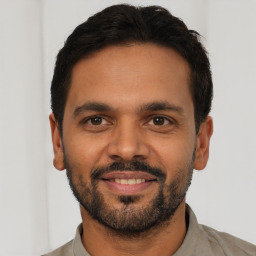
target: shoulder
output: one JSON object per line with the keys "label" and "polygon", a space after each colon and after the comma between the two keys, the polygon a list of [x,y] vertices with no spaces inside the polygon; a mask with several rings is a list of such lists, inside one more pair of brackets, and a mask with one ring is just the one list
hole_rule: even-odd
{"label": "shoulder", "polygon": [[72,248],[73,240],[70,241],[62,246],[47,254],[41,255],[44,256],[70,256],[74,255],[73,252]]}
{"label": "shoulder", "polygon": [[216,249],[218,248],[226,254],[224,255],[237,256],[256,256],[256,245],[254,245],[250,243],[231,235],[223,232],[220,232],[214,229],[204,225],[199,225],[205,236],[207,236],[207,240],[209,241],[211,247]]}

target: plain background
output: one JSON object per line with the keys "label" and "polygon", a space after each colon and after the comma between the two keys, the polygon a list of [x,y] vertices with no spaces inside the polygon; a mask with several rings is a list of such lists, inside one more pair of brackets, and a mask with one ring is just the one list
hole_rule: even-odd
{"label": "plain background", "polygon": [[53,158],[48,117],[50,110],[50,86],[56,54],[63,45],[66,38],[78,24],[84,21],[91,15],[109,5],[123,2],[141,5],[157,4],[166,7],[173,14],[183,19],[189,28],[199,31],[203,36],[203,42],[208,51],[212,67],[215,95],[211,114],[214,120],[214,133],[212,140],[209,164],[205,170],[200,172],[195,171],[192,183],[188,193],[187,200],[197,215],[199,222],[240,237],[256,244],[256,206],[255,202],[256,188],[255,184],[256,178],[255,160],[256,156],[256,105],[255,101],[256,89],[256,14],[256,0],[192,0],[126,1],[104,0],[0,0],[0,167],[0,255],[24,256],[37,255],[53,249],[73,238],[76,227],[81,222],[78,204],[72,195],[67,183],[65,172],[58,172],[52,165]]}

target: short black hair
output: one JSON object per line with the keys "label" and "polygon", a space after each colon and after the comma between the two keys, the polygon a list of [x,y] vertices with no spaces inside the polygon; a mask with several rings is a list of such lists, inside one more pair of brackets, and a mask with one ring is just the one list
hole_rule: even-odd
{"label": "short black hair", "polygon": [[205,119],[210,112],[213,93],[213,89],[210,65],[206,50],[201,43],[199,33],[193,30],[189,30],[182,20],[174,16],[167,10],[159,6],[137,7],[125,4],[121,4],[108,7],[92,16],[88,20],[76,27],[72,33],[67,39],[63,47],[58,53],[51,86],[51,107],[59,127],[61,134],[65,106],[70,84],[72,69],[76,63],[87,56],[108,46],[115,45],[123,45],[131,43],[154,43],[157,45],[172,48],[184,58],[188,63],[191,69],[190,80],[190,86],[194,107],[196,132],[198,132],[200,125]]}

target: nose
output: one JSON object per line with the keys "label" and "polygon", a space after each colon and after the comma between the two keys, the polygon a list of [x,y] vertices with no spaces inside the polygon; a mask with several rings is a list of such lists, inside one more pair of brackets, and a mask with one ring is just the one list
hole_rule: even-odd
{"label": "nose", "polygon": [[139,128],[134,125],[130,123],[124,123],[118,125],[112,135],[109,143],[107,149],[107,153],[110,158],[116,161],[126,161],[144,160],[148,158],[150,153],[150,148],[147,144]]}

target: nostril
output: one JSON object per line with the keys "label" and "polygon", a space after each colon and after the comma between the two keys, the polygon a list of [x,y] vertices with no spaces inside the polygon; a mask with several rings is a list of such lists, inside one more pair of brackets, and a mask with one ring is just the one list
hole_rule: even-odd
{"label": "nostril", "polygon": [[112,159],[116,161],[126,161],[128,162],[134,160],[144,160],[148,158],[150,154],[150,146],[143,142],[143,138],[139,137],[134,138],[135,134],[133,137],[129,137],[124,138],[124,134],[123,136],[116,136],[112,135],[114,136],[110,142],[105,149],[108,156]]}

